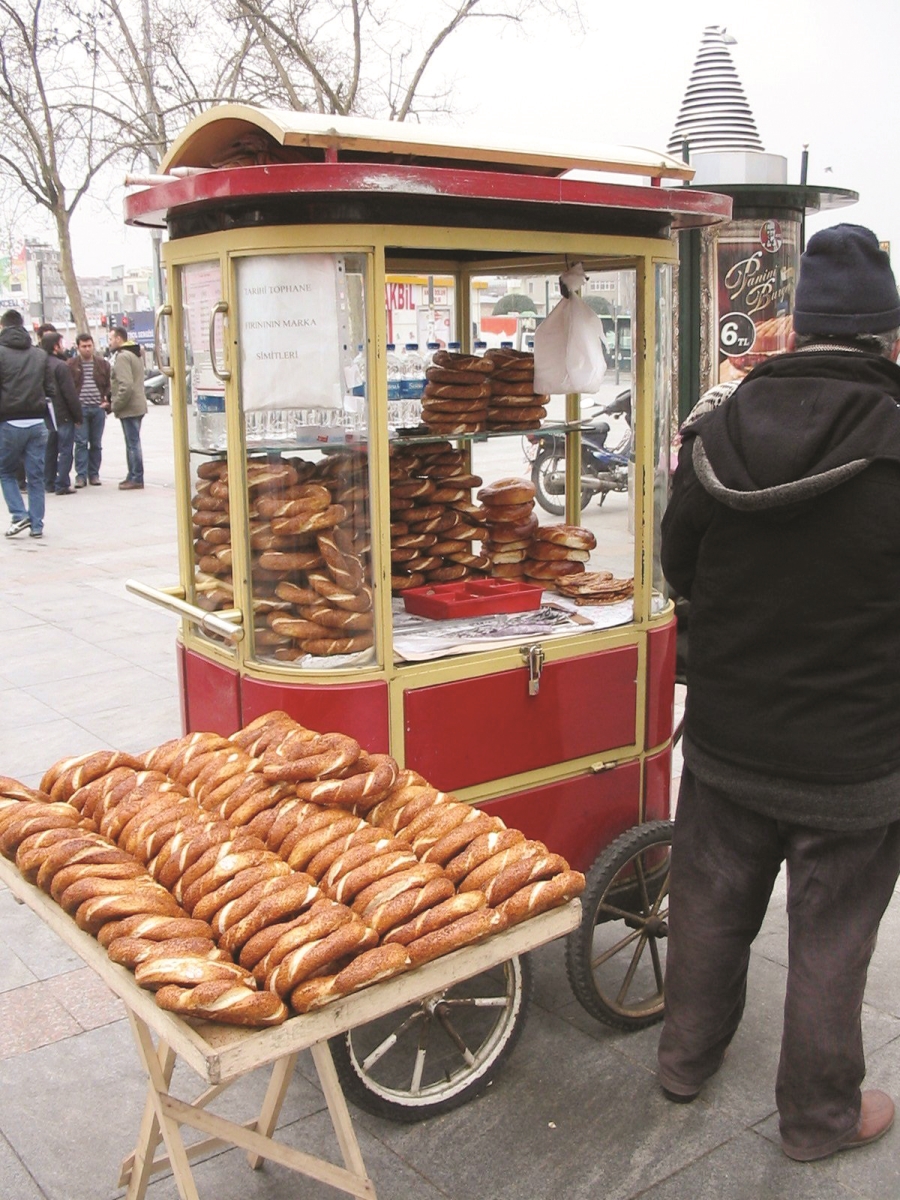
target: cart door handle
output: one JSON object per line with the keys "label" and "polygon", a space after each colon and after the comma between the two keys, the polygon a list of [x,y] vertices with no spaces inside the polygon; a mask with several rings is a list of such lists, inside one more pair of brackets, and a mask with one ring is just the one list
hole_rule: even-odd
{"label": "cart door handle", "polygon": [[528,669],[528,696],[536,696],[539,692],[541,676],[545,660],[545,655],[541,644],[535,644],[521,648],[521,653]]}
{"label": "cart door handle", "polygon": [[243,639],[245,632],[242,624],[243,615],[240,609],[231,609],[211,613],[186,602],[184,588],[179,586],[163,589],[158,589],[134,580],[128,580],[125,585],[127,590],[132,593],[189,620],[208,633],[214,633],[236,643]]}
{"label": "cart door handle", "polygon": [[161,322],[164,317],[171,317],[173,312],[171,305],[165,304],[156,309],[154,316],[154,356],[159,369],[166,377],[173,378],[175,373],[170,360],[164,362],[161,350]]}
{"label": "cart door handle", "polygon": [[226,382],[231,378],[231,372],[224,367],[220,369],[216,361],[215,342],[215,320],[217,315],[228,313],[228,305],[226,301],[220,299],[212,308],[210,312],[209,329],[209,350],[212,373],[221,381]]}

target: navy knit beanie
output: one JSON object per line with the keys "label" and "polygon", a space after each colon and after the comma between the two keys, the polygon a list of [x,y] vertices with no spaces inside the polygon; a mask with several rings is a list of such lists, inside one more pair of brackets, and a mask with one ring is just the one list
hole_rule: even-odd
{"label": "navy knit beanie", "polygon": [[793,313],[793,327],[798,334],[847,335],[854,336],[879,333],[900,327],[900,298],[888,256],[880,247],[875,234],[866,227],[850,224],[839,224],[817,232],[810,240],[801,260]]}

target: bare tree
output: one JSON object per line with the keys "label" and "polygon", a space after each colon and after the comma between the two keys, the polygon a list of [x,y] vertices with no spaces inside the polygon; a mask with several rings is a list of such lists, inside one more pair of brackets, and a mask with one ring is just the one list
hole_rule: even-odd
{"label": "bare tree", "polygon": [[242,50],[241,78],[248,101],[323,113],[368,115],[402,121],[411,116],[451,111],[452,81],[423,91],[423,81],[445,44],[464,24],[479,21],[525,28],[533,18],[550,15],[580,29],[581,17],[577,0],[435,0],[417,7],[414,21],[391,0],[229,0],[232,22],[243,27],[252,39]]}
{"label": "bare tree", "polygon": [[4,111],[0,127],[0,164],[10,180],[36,204],[47,211],[54,224],[59,245],[61,272],[77,327],[89,328],[74,266],[70,229],[72,215],[98,172],[119,153],[119,147],[107,140],[90,102],[95,81],[93,63],[80,43],[65,34],[64,12],[53,0],[0,0],[0,103]]}

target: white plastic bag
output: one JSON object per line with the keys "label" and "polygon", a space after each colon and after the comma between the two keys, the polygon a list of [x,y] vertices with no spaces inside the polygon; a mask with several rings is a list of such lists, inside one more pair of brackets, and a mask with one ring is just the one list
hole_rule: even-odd
{"label": "white plastic bag", "polygon": [[578,263],[559,278],[564,296],[537,329],[534,336],[535,372],[535,393],[542,394],[592,393],[598,390],[606,369],[603,347],[603,329],[601,319],[576,292],[587,280],[582,264]]}

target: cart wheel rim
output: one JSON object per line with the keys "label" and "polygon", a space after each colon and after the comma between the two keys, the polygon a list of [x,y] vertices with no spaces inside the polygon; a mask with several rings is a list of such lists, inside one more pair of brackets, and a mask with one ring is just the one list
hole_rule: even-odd
{"label": "cart wheel rim", "polygon": [[[516,1038],[520,1021],[524,1018],[526,997],[522,982],[522,968],[519,958],[502,964],[503,987],[488,995],[465,996],[455,987],[433,994],[411,1008],[392,1014],[393,1024],[377,1023],[377,1041],[370,1045],[374,1025],[351,1030],[342,1040],[350,1067],[365,1091],[390,1106],[413,1110],[447,1105],[471,1091],[475,1095],[489,1080],[492,1071],[505,1051]],[[445,1064],[435,1079],[428,1044],[436,1042],[443,1050]],[[489,1027],[485,1037],[475,1046],[471,1030],[473,1013],[480,1017],[474,1024]],[[416,1051],[411,1053],[411,1038],[417,1039]]]}

